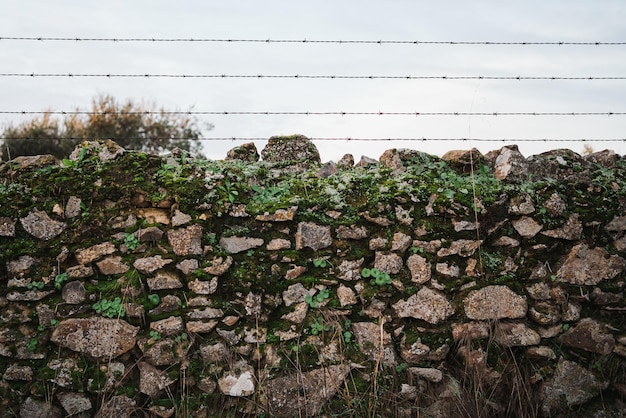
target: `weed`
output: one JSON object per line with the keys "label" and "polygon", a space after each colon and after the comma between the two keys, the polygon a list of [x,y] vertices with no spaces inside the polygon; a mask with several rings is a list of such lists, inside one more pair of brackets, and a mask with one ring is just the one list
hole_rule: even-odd
{"label": "weed", "polygon": [[43,290],[43,289],[45,285],[42,281],[33,281],[28,284],[27,287],[30,290]]}
{"label": "weed", "polygon": [[55,276],[55,278],[54,283],[55,281],[54,287],[59,290],[61,289],[63,285],[69,278],[67,273],[63,273]]}
{"label": "weed", "polygon": [[29,352],[34,352],[36,349],[38,344],[38,340],[36,338],[32,338],[26,343],[26,347]]}
{"label": "weed", "polygon": [[318,293],[314,296],[308,295],[306,295],[304,301],[312,308],[316,308],[320,305],[319,304],[330,297],[330,291],[327,289],[323,289]]}
{"label": "weed", "polygon": [[157,294],[149,294],[147,298],[150,303],[154,306],[158,305],[160,302],[160,296]]}
{"label": "weed", "polygon": [[366,278],[373,277],[372,283],[381,286],[388,285],[392,283],[391,279],[388,273],[382,271],[376,268],[363,268],[361,272],[361,277]]}
{"label": "weed", "polygon": [[322,318],[317,317],[310,325],[311,334],[313,335],[317,335],[323,332],[328,332],[331,328],[323,322]]}
{"label": "weed", "polygon": [[230,203],[234,203],[234,202],[239,194],[239,192],[233,188],[232,184],[228,178],[225,178],[223,184],[218,186],[218,189],[224,193]]}
{"label": "weed", "polygon": [[110,301],[106,299],[102,299],[94,304],[92,306],[95,311],[105,317],[111,318],[115,318],[124,316],[126,312],[121,299],[117,296],[115,299]]}
{"label": "weed", "polygon": [[332,263],[324,259],[314,259],[313,262],[314,267],[325,268],[329,266],[332,266]]}
{"label": "weed", "polygon": [[135,235],[131,233],[126,233],[124,237],[124,243],[127,248],[131,251],[132,251],[136,250],[139,246],[140,243],[138,238]]}
{"label": "weed", "polygon": [[151,330],[149,333],[150,338],[155,342],[161,339],[161,334],[158,332],[154,330]]}

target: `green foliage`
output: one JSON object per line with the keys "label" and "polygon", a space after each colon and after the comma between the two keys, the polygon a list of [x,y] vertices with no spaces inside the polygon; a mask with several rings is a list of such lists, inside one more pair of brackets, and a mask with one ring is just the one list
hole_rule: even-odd
{"label": "green foliage", "polygon": [[55,276],[55,281],[54,279],[55,284],[54,287],[59,290],[61,289],[63,285],[69,278],[68,274],[66,273],[62,273]]}
{"label": "green foliage", "polygon": [[121,299],[117,296],[114,300],[102,299],[94,304],[92,306],[95,311],[105,317],[111,318],[115,318],[124,316],[126,312]]}
{"label": "green foliage", "polygon": [[26,347],[29,352],[34,352],[36,349],[38,344],[38,340],[36,338],[32,338],[26,343]]}
{"label": "green foliage", "polygon": [[382,271],[376,268],[363,268],[361,272],[361,277],[366,278],[373,277],[372,283],[381,286],[388,285],[392,283],[392,281],[388,273]]}
{"label": "green foliage", "polygon": [[219,185],[218,188],[225,196],[230,203],[234,203],[239,193],[237,190],[235,190],[232,184],[228,178],[225,178],[223,184]]}
{"label": "green foliage", "polygon": [[314,267],[325,268],[332,265],[330,262],[324,259],[314,259],[313,262]]}
{"label": "green foliage", "polygon": [[150,338],[154,341],[157,341],[161,339],[161,334],[158,332],[154,330],[150,330],[149,334]]}
{"label": "green foliage", "polygon": [[42,281],[31,281],[27,286],[28,289],[33,290],[43,290],[43,289],[45,285]]}
{"label": "green foliage", "polygon": [[316,308],[320,305],[318,304],[321,303],[330,297],[330,291],[327,289],[323,289],[313,296],[309,295],[306,295],[304,301],[312,308]]}
{"label": "green foliage", "polygon": [[158,305],[160,302],[160,296],[157,294],[149,294],[147,298],[150,303],[154,306]]}
{"label": "green foliage", "polygon": [[140,243],[139,239],[133,234],[129,233],[126,233],[124,237],[124,243],[129,250],[133,251],[139,247]]}
{"label": "green foliage", "polygon": [[310,330],[312,335],[317,335],[323,332],[328,332],[330,329],[330,327],[324,323],[322,318],[318,317],[312,322],[310,326]]}
{"label": "green foliage", "polygon": [[179,335],[178,335],[174,340],[177,344],[187,340],[188,339],[188,335],[187,333],[183,333]]}
{"label": "green foliage", "polygon": [[[12,158],[23,155],[34,155],[51,154],[60,159],[68,156],[81,141],[88,140],[113,138],[118,144],[126,149],[138,150],[155,154],[177,147],[190,152],[198,152],[201,144],[197,141],[201,136],[201,131],[198,126],[198,121],[186,115],[174,115],[163,110],[155,111],[155,105],[137,104],[129,100],[123,103],[118,102],[111,96],[105,95],[93,98],[91,111],[80,114],[73,114],[60,119],[55,118],[49,113],[17,125],[10,125],[3,130],[2,137],[6,138],[3,143],[3,148],[8,148],[8,156]],[[212,125],[207,125],[206,129],[212,129]]]}

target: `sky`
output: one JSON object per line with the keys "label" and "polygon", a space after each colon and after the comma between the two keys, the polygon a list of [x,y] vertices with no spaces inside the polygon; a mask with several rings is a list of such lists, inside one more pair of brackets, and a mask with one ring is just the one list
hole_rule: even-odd
{"label": "sky", "polygon": [[[626,42],[626,3],[622,0],[529,0],[514,2],[493,1],[347,0],[239,0],[235,1],[89,0],[4,0],[0,21],[0,37],[157,38],[262,39],[524,42]],[[0,39],[0,73],[173,74],[389,76],[626,77],[626,45],[504,45],[396,44],[160,42],[93,42],[17,41]],[[366,112],[473,113],[534,112],[626,112],[626,80],[352,79],[271,79],[40,77],[33,78],[1,76],[0,81],[0,111],[89,110],[93,97],[110,94],[118,100],[151,103],[170,111],[241,112]],[[583,153],[584,142],[528,142],[515,139],[626,139],[626,115],[576,116],[497,116],[476,114],[455,116],[339,115],[201,115],[197,119],[205,137],[268,138],[275,135],[301,134],[313,138],[427,138],[419,141],[315,141],[323,161],[337,160],[346,153],[377,158],[388,148],[410,148],[438,155],[454,149],[478,148],[483,153],[516,143],[525,157],[561,147]],[[229,149],[248,141],[204,141],[204,153],[211,159],[223,159]],[[612,142],[587,142],[595,151],[610,149],[626,155],[626,141]],[[0,127],[21,121],[21,116],[0,113]],[[260,152],[266,141],[254,140]],[[464,141],[435,141],[444,138]]]}

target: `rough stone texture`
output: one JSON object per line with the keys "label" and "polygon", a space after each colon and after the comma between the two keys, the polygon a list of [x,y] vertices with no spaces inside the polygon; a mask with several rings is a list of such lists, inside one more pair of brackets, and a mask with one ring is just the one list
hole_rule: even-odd
{"label": "rough stone texture", "polygon": [[83,318],[74,318],[61,321],[54,329],[51,337],[51,341],[61,346],[90,356],[94,358],[114,358],[132,349],[135,344],[135,338],[140,328],[132,326],[123,320],[113,319],[106,319],[101,317]]}
{"label": "rough stone texture", "polygon": [[396,315],[401,318],[410,317],[423,320],[432,324],[437,324],[443,321],[449,317],[454,313],[454,309],[445,296],[426,287],[422,287],[418,292],[410,297],[405,301],[402,300],[393,305]]}
{"label": "rough stone texture", "polygon": [[351,239],[358,240],[367,238],[368,234],[368,229],[364,227],[351,226],[351,227],[342,225],[337,228],[336,233],[338,239]]}
{"label": "rough stone texture", "polygon": [[57,394],[57,398],[61,404],[66,413],[71,416],[82,413],[88,411],[92,409],[92,404],[90,400],[86,395],[81,393],[68,392],[65,392]]}
{"label": "rough stone texture", "polygon": [[328,226],[324,226],[309,222],[300,222],[295,236],[295,246],[296,250],[301,250],[307,247],[315,250],[319,250],[327,247],[332,244],[331,228]]}
{"label": "rough stone texture", "polygon": [[430,368],[410,367],[409,372],[415,376],[426,380],[435,383],[440,383],[443,379],[443,373],[439,370],[434,368]]}
{"label": "rough stone texture", "polygon": [[484,156],[475,148],[468,150],[454,150],[446,152],[441,158],[444,161],[463,172],[470,172],[473,170],[477,170],[478,166],[484,162]]}
{"label": "rough stone texture", "polygon": [[272,379],[267,384],[267,408],[272,416],[279,418],[289,418],[299,416],[312,417],[317,415],[321,407],[339,391],[350,371],[349,365],[334,365],[299,374]]}
{"label": "rough stone texture", "polygon": [[256,162],[260,159],[256,146],[253,142],[245,143],[239,146],[235,147],[228,151],[226,156],[226,160],[236,160],[246,162]]}
{"label": "rough stone texture", "polygon": [[218,380],[218,384],[220,391],[226,395],[237,397],[248,396],[253,394],[255,389],[255,379],[252,370],[247,370],[239,374],[229,373]]}
{"label": "rough stone texture", "polygon": [[142,361],[137,363],[140,374],[139,387],[139,391],[155,399],[160,393],[163,390],[176,381],[168,377],[166,372],[158,369],[147,362]]}
{"label": "rough stone texture", "polygon": [[505,286],[499,285],[488,286],[479,290],[471,291],[464,301],[465,314],[468,318],[476,320],[485,320],[509,318],[522,318],[526,315],[528,306],[525,299]]}
{"label": "rough stone texture", "polygon": [[463,240],[456,240],[451,243],[450,247],[446,248],[442,248],[436,253],[440,257],[446,257],[452,255],[458,255],[462,257],[468,257],[472,256],[482,243],[482,240],[478,240],[480,241],[461,239]]}
{"label": "rough stone texture", "polygon": [[223,275],[229,269],[233,262],[233,258],[230,256],[225,257],[220,257],[214,258],[209,266],[203,270],[212,275],[219,276]]}
{"label": "rough stone texture", "polygon": [[520,153],[518,147],[515,145],[502,147],[500,150],[490,152],[485,156],[487,161],[490,161],[496,178],[500,180],[505,180],[513,182],[519,182],[528,179],[529,165],[525,157]]}
{"label": "rough stone texture", "polygon": [[532,218],[525,216],[517,220],[512,221],[512,224],[516,231],[524,238],[529,239],[534,237],[544,227],[541,225]]}
{"label": "rough stone texture", "polygon": [[361,258],[357,260],[343,260],[341,264],[337,268],[337,278],[348,281],[359,279],[361,276],[361,267],[365,259]]}
{"label": "rough stone texture", "polygon": [[0,237],[13,237],[15,234],[15,224],[16,222],[10,218],[6,217],[0,217]]}
{"label": "rough stone texture", "polygon": [[19,418],[59,418],[63,417],[62,411],[57,407],[52,405],[44,400],[38,400],[32,397],[28,397],[25,401],[21,406],[19,412]]}
{"label": "rough stone texture", "polygon": [[542,385],[541,391],[542,405],[542,412],[547,415],[558,410],[568,410],[572,407],[583,403],[597,396],[608,386],[608,382],[601,381],[591,372],[572,361],[561,359],[558,364],[557,369],[553,377],[549,381]]}
{"label": "rough stone texture", "polygon": [[427,261],[427,259],[417,254],[412,254],[414,255],[409,256],[406,263],[409,270],[411,274],[411,281],[419,284],[423,284],[427,282],[431,279],[431,271],[432,267],[430,262]]}
{"label": "rough stone texture", "polygon": [[263,239],[259,238],[243,237],[230,236],[232,237],[224,237],[220,239],[220,246],[225,250],[231,254],[235,254],[255,248],[262,246],[264,243]]}
{"label": "rough stone texture", "polygon": [[193,225],[188,227],[168,231],[167,236],[169,242],[175,254],[179,256],[198,255],[203,253],[201,242],[203,228],[199,225]]}
{"label": "rough stone texture", "polygon": [[538,345],[541,339],[539,334],[523,323],[515,323],[503,322],[496,325],[495,341],[501,345],[506,347],[523,346],[529,346]]}
{"label": "rough stone texture", "polygon": [[297,206],[293,206],[286,209],[278,209],[273,213],[268,213],[257,215],[255,219],[259,221],[268,222],[285,222],[292,221],[297,213],[298,208]]}
{"label": "rough stone texture", "polygon": [[375,253],[374,268],[391,275],[399,273],[403,266],[403,261],[401,257],[393,252],[388,254],[378,251]]}
{"label": "rough stone texture", "polygon": [[604,355],[610,354],[613,350],[615,346],[615,337],[607,331],[605,326],[590,318],[584,318],[578,322],[575,326],[569,329],[559,338],[560,342],[565,345]]}
{"label": "rough stone texture", "polygon": [[49,240],[61,234],[67,227],[65,223],[53,220],[46,214],[48,213],[35,209],[34,209],[25,217],[20,219],[21,224],[25,231],[36,238],[44,240]]}
{"label": "rough stone texture", "polygon": [[373,322],[358,322],[352,324],[352,330],[359,346],[362,352],[368,356],[372,360],[380,359],[382,363],[389,366],[394,366],[397,362],[396,355],[393,348],[391,336],[386,331],[382,330],[380,325]]}
{"label": "rough stone texture", "polygon": [[292,136],[276,136],[269,138],[268,142],[261,152],[262,159],[267,162],[277,164],[292,171],[302,171],[317,165],[321,162],[318,150],[312,142],[306,137],[302,135],[294,135]]}
{"label": "rough stone texture", "polygon": [[556,281],[579,285],[596,285],[605,280],[610,280],[622,272],[626,267],[626,260],[616,255],[609,255],[607,251],[599,247],[591,249],[585,244],[579,244],[572,248],[562,265],[557,272],[556,277]]}
{"label": "rough stone texture", "polygon": [[551,230],[543,231],[540,233],[546,236],[557,239],[563,239],[572,241],[576,241],[580,239],[582,235],[583,229],[582,223],[579,219],[579,215],[575,213],[570,216],[564,225],[560,228],[555,229]]}
{"label": "rough stone texture", "polygon": [[105,275],[109,275],[124,274],[131,268],[123,262],[121,256],[110,256],[112,257],[107,257],[95,263],[101,273]]}
{"label": "rough stone texture", "polygon": [[85,156],[97,156],[101,162],[104,162],[112,160],[122,155],[125,151],[124,149],[112,140],[101,140],[99,141],[84,141],[75,147],[75,148],[69,156],[69,159],[73,161],[78,161],[86,148],[87,152]]}
{"label": "rough stone texture", "polygon": [[159,255],[156,256],[148,257],[144,258],[136,259],[133,265],[137,270],[143,273],[148,274],[152,273],[175,261],[170,259],[164,259]]}
{"label": "rough stone texture", "polygon": [[509,214],[516,215],[529,215],[533,213],[535,209],[531,196],[527,193],[520,194],[521,195],[511,198],[508,210]]}
{"label": "rough stone texture", "polygon": [[155,277],[151,277],[147,278],[147,282],[148,288],[152,291],[171,289],[176,289],[180,288],[184,285],[179,278],[175,274],[168,272],[159,272]]}
{"label": "rough stone texture", "polygon": [[110,242],[105,242],[87,248],[76,251],[75,256],[78,262],[83,265],[88,264],[94,261],[99,259],[104,256],[112,254],[117,250],[114,244]]}

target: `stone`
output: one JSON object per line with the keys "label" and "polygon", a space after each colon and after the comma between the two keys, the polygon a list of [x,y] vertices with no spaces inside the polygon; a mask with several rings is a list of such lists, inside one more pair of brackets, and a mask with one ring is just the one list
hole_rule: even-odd
{"label": "stone", "polygon": [[402,269],[403,265],[403,260],[398,254],[392,253],[387,254],[379,251],[375,252],[374,268],[379,270],[390,275],[399,273]]}
{"label": "stone", "polygon": [[86,299],[86,290],[83,282],[79,281],[72,281],[67,283],[63,286],[62,293],[62,298],[65,303],[72,304],[78,304],[82,302]]}
{"label": "stone", "polygon": [[569,149],[556,149],[532,156],[527,159],[529,166],[529,172],[536,178],[550,178],[560,182],[565,182],[574,184],[579,183],[591,184],[590,171],[592,167],[592,163],[583,159],[580,155]]}
{"label": "stone", "polygon": [[463,172],[471,172],[477,169],[478,166],[483,163],[484,157],[477,148],[473,148],[470,150],[452,150],[445,153],[441,158],[443,161],[447,162],[450,166]]}
{"label": "stone", "polygon": [[494,241],[492,245],[502,247],[507,247],[514,248],[519,246],[521,242],[511,237],[506,236],[502,236],[500,237]]}
{"label": "stone", "polygon": [[163,237],[164,233],[161,229],[155,226],[151,226],[146,228],[140,229],[135,232],[134,235],[140,242],[157,242]]}
{"label": "stone", "polygon": [[353,155],[348,153],[349,154],[344,154],[341,159],[337,162],[337,167],[341,169],[352,168],[354,165],[354,159]]}
{"label": "stone", "polygon": [[360,350],[372,361],[381,361],[383,365],[394,366],[397,362],[396,355],[391,337],[387,332],[381,329],[382,325],[371,322],[357,322],[352,324],[352,330]]}
{"label": "stone", "polygon": [[155,331],[164,336],[169,336],[179,334],[184,330],[184,326],[182,318],[178,316],[170,316],[170,317],[159,320],[154,321],[150,323],[150,329]]}
{"label": "stone", "polygon": [[88,396],[83,393],[69,392],[64,392],[56,394],[56,396],[68,416],[71,416],[86,412],[92,409],[92,404]]}
{"label": "stone", "polygon": [[186,358],[190,343],[189,339],[179,341],[175,341],[172,337],[163,338],[155,342],[152,338],[148,338],[144,337],[137,340],[137,344],[139,348],[143,353],[143,360],[155,366],[170,366],[181,362]]}
{"label": "stone", "polygon": [[499,180],[505,180],[513,182],[520,182],[525,180],[528,178],[529,166],[527,160],[519,151],[517,145],[513,145],[509,146],[506,146],[497,151],[492,151],[485,156],[487,161],[490,161],[490,165],[492,165],[495,177]]}
{"label": "stone", "polygon": [[124,395],[118,395],[113,397],[101,406],[101,408],[93,418],[130,418],[136,410],[136,401]]}
{"label": "stone", "polygon": [[338,173],[339,171],[337,165],[332,161],[330,161],[324,164],[316,171],[315,175],[320,178],[326,178],[334,175]]}
{"label": "stone", "polygon": [[447,277],[454,278],[461,276],[460,275],[460,269],[457,265],[448,263],[437,263],[435,267],[435,269],[437,273]]}
{"label": "stone", "polygon": [[159,223],[165,225],[170,225],[170,220],[168,212],[162,209],[154,208],[143,208],[137,211],[137,215],[141,218],[145,219],[148,224],[154,224]]}
{"label": "stone", "polygon": [[175,380],[171,379],[166,372],[158,369],[152,365],[144,361],[139,361],[137,364],[140,374],[139,383],[139,391],[155,399],[160,393],[163,390],[175,382]]}
{"label": "stone", "polygon": [[525,298],[517,294],[507,287],[502,285],[495,285],[485,287],[481,289],[471,291],[465,299],[464,304],[465,315],[470,319],[479,320],[486,320],[510,318],[508,319],[522,318],[526,315],[528,306]]}
{"label": "stone", "polygon": [[255,217],[256,220],[264,222],[285,222],[293,220],[298,209],[298,206],[293,206],[286,209],[278,209],[272,214],[268,213],[260,214]]}
{"label": "stone", "polygon": [[193,281],[187,283],[187,285],[192,292],[202,295],[213,294],[217,289],[218,282],[218,278],[214,277],[209,281],[205,281],[197,279]]}
{"label": "stone", "polygon": [[101,162],[104,162],[112,160],[123,154],[125,150],[115,142],[107,139],[108,140],[84,141],[77,145],[69,156],[69,159],[73,161],[78,161],[89,156],[97,156]]}
{"label": "stone", "polygon": [[219,276],[223,275],[229,269],[233,262],[233,259],[230,255],[225,257],[219,257],[212,259],[209,266],[203,269],[206,272],[212,275]]}
{"label": "stone", "polygon": [[89,277],[94,275],[94,269],[90,266],[78,265],[68,268],[66,272],[69,278],[74,279],[84,278]]}
{"label": "stone", "polygon": [[454,309],[444,295],[430,289],[426,287],[422,287],[417,293],[409,297],[406,301],[401,300],[392,306],[397,316],[401,318],[405,318],[409,317],[423,320],[431,324],[437,324],[445,320],[449,317],[454,314]]}
{"label": "stone", "polygon": [[[160,315],[164,313],[172,312],[178,310],[183,304],[181,299],[175,295],[170,294],[163,296],[160,300],[159,304],[153,309],[151,309],[149,313],[152,315]],[[188,306],[192,306],[189,304],[188,302]]]}
{"label": "stone", "polygon": [[169,272],[163,272],[156,273],[158,274],[154,277],[148,277],[146,280],[148,287],[151,291],[165,290],[182,288],[183,284],[176,274]]}
{"label": "stone", "polygon": [[570,328],[562,335],[558,339],[561,343],[568,346],[603,355],[609,355],[615,346],[615,337],[607,331],[605,326],[590,318],[583,318],[575,326]]}
{"label": "stone", "polygon": [[21,224],[25,231],[36,238],[47,241],[61,234],[67,227],[65,223],[53,220],[48,216],[46,212],[36,209],[32,209],[26,217],[20,219]]}
{"label": "stone", "polygon": [[564,212],[567,207],[565,202],[558,193],[554,192],[544,203],[543,206],[546,210],[547,213],[553,216],[561,216]]}
{"label": "stone", "polygon": [[245,237],[230,236],[232,237],[222,237],[219,242],[219,245],[226,251],[231,254],[235,254],[255,248],[262,246],[264,243],[263,239],[259,238]]}
{"label": "stone", "polygon": [[290,249],[291,247],[291,241],[281,238],[274,238],[267,244],[266,249],[269,251],[276,251],[286,249]]}
{"label": "stone", "polygon": [[526,350],[526,354],[529,358],[537,360],[552,360],[556,359],[556,355],[553,349],[549,347],[545,346],[533,346],[535,347],[530,347]]}
{"label": "stone", "polygon": [[88,264],[101,258],[107,255],[113,254],[116,250],[114,243],[106,241],[101,244],[97,244],[87,248],[83,248],[82,250],[76,250],[76,261],[83,265]]}
{"label": "stone", "polygon": [[345,364],[337,364],[305,372],[301,372],[286,376],[278,377],[267,381],[265,386],[267,397],[268,408],[272,415],[278,418],[309,417],[317,416],[326,403],[335,396],[348,377],[351,367]]}
{"label": "stone", "polygon": [[36,266],[40,264],[40,260],[31,256],[25,255],[21,255],[17,260],[9,261],[6,265],[9,276],[13,278],[22,278],[30,272],[31,268]]}
{"label": "stone", "polygon": [[626,231],[626,216],[615,216],[605,227],[605,229],[609,232],[613,233],[618,232],[622,232]]}
{"label": "stone", "polygon": [[2,377],[4,380],[11,381],[32,381],[34,374],[32,368],[29,366],[21,366],[17,364],[10,364],[6,369]]}
{"label": "stone", "polygon": [[154,272],[175,261],[171,259],[164,259],[159,255],[153,256],[144,258],[136,259],[133,265],[138,271],[145,274],[149,274]]}
{"label": "stone", "polygon": [[319,152],[311,140],[302,135],[293,135],[291,136],[276,136],[270,137],[266,145],[261,152],[261,156],[264,161],[271,163],[289,172],[301,172],[320,164],[321,163]]}
{"label": "stone", "polygon": [[363,226],[358,226],[354,225],[348,226],[340,225],[342,226],[337,227],[336,233],[338,239],[348,239],[359,240],[367,238],[369,234],[368,229]]}
{"label": "stone", "polygon": [[180,228],[168,231],[167,234],[168,241],[172,248],[175,254],[179,256],[200,255],[203,253],[201,242],[203,227],[199,225],[192,225],[185,228]]}
{"label": "stone", "polygon": [[330,246],[333,242],[331,234],[331,230],[330,226],[319,225],[311,222],[299,222],[295,238],[295,246],[296,250],[301,250],[307,247],[316,251]]}
{"label": "stone", "polygon": [[66,204],[65,211],[65,216],[68,220],[76,217],[80,215],[81,211],[81,206],[82,202],[81,199],[75,196],[70,196]]}
{"label": "stone", "polygon": [[547,236],[551,238],[568,240],[571,241],[575,241],[580,240],[583,231],[583,227],[581,222],[579,219],[579,214],[573,213],[568,219],[564,225],[560,228],[541,232],[541,234]]}
{"label": "stone", "polygon": [[339,300],[340,305],[342,308],[348,306],[355,305],[357,302],[356,294],[351,288],[343,285],[340,285],[337,289],[336,293]]}
{"label": "stone", "polygon": [[512,224],[516,231],[524,238],[529,239],[534,237],[544,227],[539,224],[533,219],[529,217],[525,216],[519,219],[511,221]]}
{"label": "stone", "polygon": [[192,221],[192,217],[189,215],[184,213],[177,209],[174,212],[174,214],[171,219],[171,223],[173,227],[178,227],[187,224]]}
{"label": "stone", "polygon": [[112,275],[123,274],[127,272],[130,268],[127,264],[123,262],[121,256],[109,256],[95,263],[102,275]]}
{"label": "stone", "polygon": [[32,397],[28,397],[21,406],[19,412],[19,418],[62,418],[63,416],[62,411],[57,406],[53,406],[50,401],[38,400]]}
{"label": "stone", "polygon": [[455,342],[461,342],[461,343],[477,339],[485,339],[489,337],[490,333],[490,329],[488,323],[483,321],[478,322],[468,322],[460,324],[452,324],[452,335]]}
{"label": "stone", "polygon": [[500,322],[496,326],[494,336],[495,341],[502,346],[507,347],[526,346],[530,346],[539,344],[541,339],[540,335],[523,323]]}
{"label": "stone", "polygon": [[201,345],[199,350],[201,358],[206,362],[209,363],[217,364],[226,362],[229,356],[229,350],[227,346],[222,342],[217,342],[213,344],[205,344]]}
{"label": "stone", "polygon": [[188,332],[193,334],[210,333],[214,330],[218,323],[218,320],[210,320],[208,321],[188,321],[185,325]]}
{"label": "stone", "polygon": [[597,396],[608,387],[609,382],[598,379],[593,373],[574,362],[561,358],[558,363],[557,368],[551,379],[542,385],[540,393],[541,403],[543,413],[548,416],[562,408],[568,410],[577,405],[581,405]]}
{"label": "stone", "polygon": [[427,361],[433,362],[434,361],[443,361],[447,356],[450,349],[449,345],[443,344],[434,350],[430,347],[422,342],[420,338],[419,338],[409,346],[406,340],[406,334],[402,338],[400,346],[400,357],[406,362],[412,364],[418,364]]}
{"label": "stone", "polygon": [[0,217],[0,237],[14,237],[15,235],[15,224],[16,222],[10,218],[6,217]]}
{"label": "stone", "polygon": [[411,374],[417,377],[422,378],[430,382],[437,383],[441,382],[443,379],[443,374],[440,370],[433,368],[409,367],[408,369]]}
{"label": "stone", "polygon": [[[425,163],[433,161],[441,161],[438,157],[419,151],[403,148],[398,149],[390,149],[385,151],[380,157],[380,162],[381,166],[392,169],[394,174],[397,174],[405,170],[406,167],[424,162]],[[368,159],[372,161],[364,160],[368,157],[362,157],[361,161],[363,164],[358,166],[365,166],[368,162],[375,164],[376,160]]]}
{"label": "stone", "polygon": [[208,307],[203,309],[195,309],[187,312],[187,317],[191,319],[212,319],[221,318],[225,315],[222,309]]}
{"label": "stone", "polygon": [[455,232],[468,231],[475,231],[479,230],[481,224],[475,221],[457,221],[453,219],[452,221]]}
{"label": "stone", "polygon": [[551,298],[550,291],[550,287],[544,282],[539,282],[526,287],[526,290],[531,299],[536,300],[543,301],[547,300]]}
{"label": "stone", "polygon": [[198,260],[194,259],[186,259],[176,264],[176,268],[182,272],[185,276],[187,276],[194,272],[199,268],[199,264]]}
{"label": "stone", "polygon": [[481,240],[472,240],[462,239],[460,240],[456,240],[451,243],[450,247],[444,248],[439,249],[437,253],[437,257],[444,257],[452,255],[458,255],[462,257],[468,257],[472,256],[475,252],[481,245],[483,241]]}
{"label": "stone", "polygon": [[252,163],[258,162],[260,157],[254,142],[249,142],[233,148],[228,151],[225,160],[229,161],[234,160]]}
{"label": "stone", "polygon": [[307,268],[304,266],[294,266],[285,272],[285,279],[287,280],[291,280],[295,279],[299,277],[307,271]]}
{"label": "stone", "polygon": [[417,254],[413,254],[407,258],[406,264],[411,274],[411,281],[418,284],[423,284],[427,282],[431,279],[431,271],[432,267],[430,262],[427,261],[427,259]]}
{"label": "stone", "polygon": [[240,397],[249,396],[253,394],[255,390],[255,379],[253,370],[247,370],[241,373],[237,373],[229,372],[217,381],[220,390],[223,394],[235,397]]}
{"label": "stone", "polygon": [[134,227],[137,221],[137,216],[133,213],[126,215],[120,215],[112,218],[106,223],[114,229],[128,229]]}
{"label": "stone", "polygon": [[342,280],[348,281],[357,280],[361,278],[361,267],[364,262],[364,258],[361,258],[357,260],[343,260],[337,268],[337,277]]}
{"label": "stone", "polygon": [[605,280],[609,280],[615,277],[626,269],[626,260],[616,255],[609,255],[605,249],[598,247],[591,249],[585,244],[579,244],[574,246],[559,269],[556,274],[556,281],[578,285],[596,285]]}
{"label": "stone", "polygon": [[388,239],[385,237],[374,237],[369,240],[369,249],[373,251],[375,250],[379,250],[385,248],[388,244]]}
{"label": "stone", "polygon": [[412,238],[408,235],[401,232],[394,233],[391,248],[391,252],[398,252],[402,255],[412,244]]}
{"label": "stone", "polygon": [[366,167],[368,166],[377,164],[378,162],[376,159],[362,155],[360,160],[359,161],[356,165],[356,167]]}
{"label": "stone", "polygon": [[400,206],[396,206],[395,208],[395,212],[396,218],[401,225],[409,226],[413,223],[414,219],[411,215],[413,212],[413,208],[408,209],[404,209],[404,208]]}
{"label": "stone", "polygon": [[392,225],[392,221],[390,220],[386,217],[381,215],[379,216],[374,217],[370,215],[369,211],[364,211],[366,212],[360,212],[359,215],[363,217],[367,221],[383,227],[388,227]]}
{"label": "stone", "polygon": [[529,215],[536,211],[531,197],[527,192],[522,194],[514,197],[510,200],[509,204],[508,213],[514,215]]}
{"label": "stone", "polygon": [[310,294],[308,290],[300,283],[295,284],[291,285],[282,293],[283,301],[286,306],[290,306],[294,304],[299,302],[303,302],[306,295]]}
{"label": "stone", "polygon": [[102,358],[114,358],[130,350],[135,346],[136,338],[139,328],[132,326],[122,319],[108,319],[100,317],[91,317],[89,318],[71,318],[59,322],[52,332],[51,341],[61,346],[90,356],[97,359]]}
{"label": "stone", "polygon": [[31,168],[45,167],[48,166],[55,165],[59,162],[53,155],[47,154],[46,155],[24,156],[19,156],[11,160],[12,164],[17,165],[18,170],[23,170]]}

